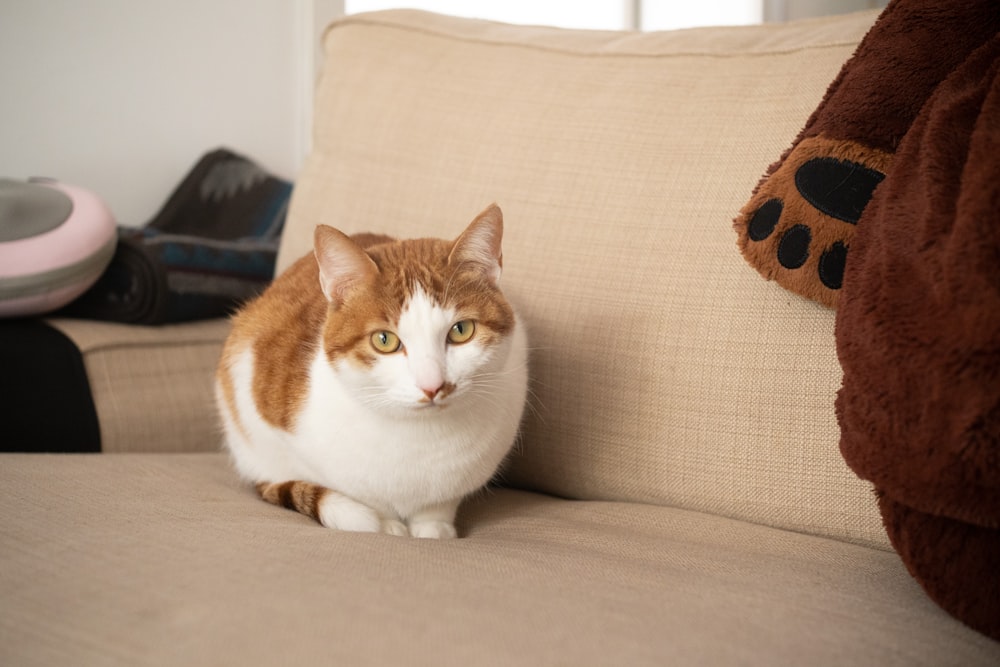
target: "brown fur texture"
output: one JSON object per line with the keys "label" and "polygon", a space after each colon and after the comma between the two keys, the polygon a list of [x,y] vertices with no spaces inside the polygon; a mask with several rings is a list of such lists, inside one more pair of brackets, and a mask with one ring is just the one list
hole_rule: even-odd
{"label": "brown fur texture", "polygon": [[791,291],[837,310],[836,342],[845,377],[837,401],[843,456],[856,473],[874,483],[888,535],[909,570],[936,602],[968,625],[1000,640],[1000,224],[1000,83],[1000,7],[995,0],[893,0],[835,79],[789,150],[770,167],[735,221],[739,247],[751,266]]}
{"label": "brown fur texture", "polygon": [[[837,400],[842,454],[855,472],[874,483],[889,538],[912,574],[940,606],[972,627],[1000,641],[1000,34],[995,34],[939,85],[899,145],[892,167],[868,207],[857,230],[837,315],[836,340],[845,379]],[[998,4],[990,3],[995,16],[1000,16]]]}
{"label": "brown fur texture", "polygon": [[[994,0],[893,0],[863,40],[852,58],[846,63],[788,151],[770,167],[735,220],[739,248],[749,263],[766,278],[774,280],[787,289],[831,308],[838,306],[847,257],[859,218],[873,192],[887,172],[899,144],[931,93],[970,53],[993,36],[1000,25],[1000,10]],[[824,168],[803,180],[802,166],[810,161]]]}

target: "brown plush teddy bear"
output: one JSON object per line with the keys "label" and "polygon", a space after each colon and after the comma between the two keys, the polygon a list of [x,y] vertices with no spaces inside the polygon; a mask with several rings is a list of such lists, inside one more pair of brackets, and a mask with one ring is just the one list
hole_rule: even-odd
{"label": "brown plush teddy bear", "polygon": [[770,168],[735,222],[741,252],[755,268],[788,289],[837,310],[835,338],[845,380],[836,401],[843,455],[856,474],[873,482],[889,538],[912,575],[942,608],[977,630],[1000,640],[1000,8],[994,0],[893,0],[831,86],[789,151]]}
{"label": "brown plush teddy bear", "polygon": [[937,86],[976,49],[996,33],[1000,11],[995,2],[980,0],[896,0],[889,5],[841,71],[791,147],[779,161],[771,165],[735,222],[740,250],[755,268],[787,289],[831,307],[837,306],[847,253],[858,222],[874,190],[887,174],[900,142]]}

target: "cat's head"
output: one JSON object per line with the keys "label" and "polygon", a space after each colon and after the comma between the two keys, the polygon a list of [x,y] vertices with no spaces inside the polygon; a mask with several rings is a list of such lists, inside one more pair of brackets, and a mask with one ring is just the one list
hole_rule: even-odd
{"label": "cat's head", "polygon": [[492,205],[475,218],[456,240],[423,239],[398,241],[364,235],[353,238],[322,224],[315,231],[315,255],[319,266],[320,286],[329,304],[323,335],[324,351],[334,371],[361,403],[382,410],[410,412],[457,406],[467,397],[481,395],[495,388],[515,324],[515,314],[500,290],[503,220],[499,207]]}

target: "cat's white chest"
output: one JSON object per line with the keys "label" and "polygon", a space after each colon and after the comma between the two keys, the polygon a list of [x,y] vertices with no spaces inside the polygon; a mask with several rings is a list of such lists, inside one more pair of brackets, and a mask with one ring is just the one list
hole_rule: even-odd
{"label": "cat's white chest", "polygon": [[[309,396],[295,427],[294,440],[296,449],[318,482],[340,491],[379,510],[405,516],[423,507],[468,494],[487,482],[515,440],[520,413],[516,407],[516,388],[512,388],[509,408],[498,413],[485,397],[469,396],[452,404],[424,407],[409,415],[389,414],[359,402],[351,389],[345,387],[320,353],[313,362]],[[511,415],[515,410],[518,418],[512,420]]]}

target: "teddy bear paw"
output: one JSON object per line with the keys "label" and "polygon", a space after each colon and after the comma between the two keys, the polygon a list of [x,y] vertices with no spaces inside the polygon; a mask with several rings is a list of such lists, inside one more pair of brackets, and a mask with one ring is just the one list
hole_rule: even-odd
{"label": "teddy bear paw", "polygon": [[838,291],[841,287],[848,250],[857,222],[887,170],[892,156],[887,153],[852,142],[810,137],[797,144],[780,165],[762,184],[737,218],[736,226],[740,236],[740,247],[748,261],[766,277],[775,280],[785,288],[830,307],[836,307]]}

